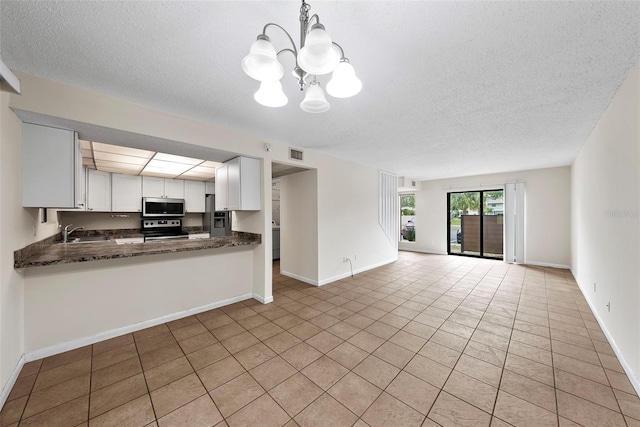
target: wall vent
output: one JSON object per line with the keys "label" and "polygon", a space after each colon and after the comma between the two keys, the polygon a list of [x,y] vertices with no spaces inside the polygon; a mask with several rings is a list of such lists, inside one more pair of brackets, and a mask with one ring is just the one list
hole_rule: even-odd
{"label": "wall vent", "polygon": [[303,151],[301,150],[296,149],[292,148],[289,148],[289,158],[295,160],[303,161]]}

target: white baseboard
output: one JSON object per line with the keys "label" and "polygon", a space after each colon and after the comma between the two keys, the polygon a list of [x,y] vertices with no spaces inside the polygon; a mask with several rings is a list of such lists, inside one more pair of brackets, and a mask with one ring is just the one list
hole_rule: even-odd
{"label": "white baseboard", "polygon": [[[357,274],[391,263],[397,261],[397,257],[364,267],[353,270],[353,275]],[[352,276],[350,270],[349,272],[343,273],[320,281],[319,286],[325,285],[344,278]]]}
{"label": "white baseboard", "polygon": [[253,293],[253,298],[264,304],[267,304],[273,302],[274,299],[273,296],[270,296],[266,298],[264,298],[261,296],[255,293]]}
{"label": "white baseboard", "polygon": [[123,335],[189,316],[245,300],[253,298],[255,294],[249,293],[190,309],[146,321],[100,333],[95,335],[74,340],[26,353],[23,357],[25,359],[23,363],[39,359],[68,351],[88,345]]}
{"label": "white baseboard", "polygon": [[[600,317],[588,295],[584,291],[582,286],[578,285],[578,286],[586,300],[602,331],[609,342],[632,385],[639,396],[640,394],[640,381],[635,376],[630,366],[624,357],[601,317]],[[571,271],[575,279],[576,276],[571,268],[571,270]]]}
{"label": "white baseboard", "polygon": [[401,251],[413,252],[429,254],[438,255],[448,255],[447,252],[433,251],[416,248],[409,248],[403,247],[398,250]]}
{"label": "white baseboard", "polygon": [[284,271],[279,272],[284,276],[290,277],[308,284],[310,284],[314,286],[319,286],[318,282],[314,280],[307,278],[303,276],[296,275],[296,274]]}
{"label": "white baseboard", "polygon": [[4,385],[0,394],[0,408],[4,407],[4,405],[10,393],[13,388],[22,369],[25,363],[25,355],[23,354],[19,359],[15,368],[8,380]]}
{"label": "white baseboard", "polygon": [[525,260],[524,264],[533,266],[546,267],[562,269],[570,269],[570,265],[556,264],[552,263],[540,262]]}

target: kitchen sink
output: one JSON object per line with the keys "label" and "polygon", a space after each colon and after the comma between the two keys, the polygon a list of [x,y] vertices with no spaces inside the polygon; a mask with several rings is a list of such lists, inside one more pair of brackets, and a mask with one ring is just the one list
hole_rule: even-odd
{"label": "kitchen sink", "polygon": [[63,243],[67,244],[72,243],[87,243],[104,242],[109,240],[110,239],[106,236],[88,236],[84,237],[78,237],[69,239],[67,242],[65,242],[60,241],[56,243]]}

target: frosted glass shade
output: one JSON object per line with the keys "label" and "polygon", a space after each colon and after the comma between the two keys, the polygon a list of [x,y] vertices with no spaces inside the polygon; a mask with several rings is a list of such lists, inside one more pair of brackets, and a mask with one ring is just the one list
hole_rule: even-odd
{"label": "frosted glass shade", "polygon": [[330,109],[330,105],[325,96],[324,91],[320,86],[318,82],[311,82],[307,88],[304,100],[301,102],[300,106],[303,111],[310,113],[321,113]]}
{"label": "frosted glass shade", "polygon": [[344,61],[339,63],[339,64],[333,72],[332,78],[327,85],[327,93],[336,98],[347,98],[356,95],[362,88],[362,83],[356,76],[354,68],[349,62]]}
{"label": "frosted glass shade", "polygon": [[284,93],[280,81],[265,81],[261,82],[259,90],[254,95],[254,99],[261,105],[269,107],[282,107],[288,103],[288,98]]}
{"label": "frosted glass shade", "polygon": [[338,51],[334,46],[330,37],[321,25],[316,24],[306,38],[304,47],[299,51],[297,60],[300,67],[309,74],[318,75],[328,74],[334,70],[340,61],[340,55]]}
{"label": "frosted glass shade", "polygon": [[249,54],[242,59],[242,67],[245,73],[256,80],[263,82],[266,81],[276,81],[282,78],[284,70],[277,58],[277,54],[272,44],[267,40],[260,38],[252,44]]}

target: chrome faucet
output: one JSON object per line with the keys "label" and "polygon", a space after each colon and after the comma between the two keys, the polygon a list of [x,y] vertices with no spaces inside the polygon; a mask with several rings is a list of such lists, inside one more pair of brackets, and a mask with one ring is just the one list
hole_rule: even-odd
{"label": "chrome faucet", "polygon": [[81,227],[76,227],[70,230],[68,229],[74,224],[70,224],[66,226],[65,226],[63,231],[62,234],[62,241],[63,243],[67,243],[70,235],[75,231],[78,230],[84,230],[84,227],[80,226]]}

